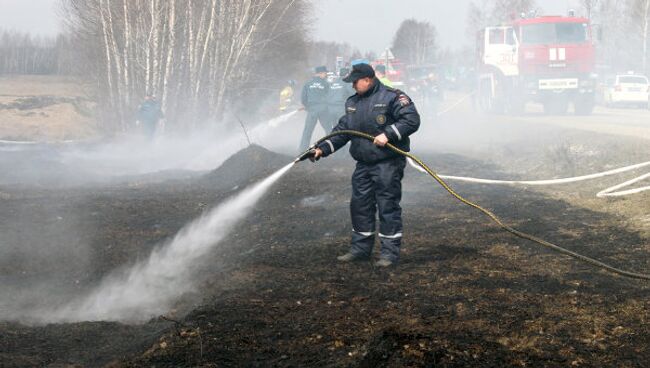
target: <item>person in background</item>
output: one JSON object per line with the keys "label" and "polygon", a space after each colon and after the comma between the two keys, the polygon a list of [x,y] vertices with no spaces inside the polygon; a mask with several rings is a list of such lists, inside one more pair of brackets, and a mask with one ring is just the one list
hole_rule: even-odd
{"label": "person in background", "polygon": [[345,114],[345,101],[351,96],[355,94],[355,92],[350,83],[343,82],[342,78],[349,74],[349,68],[341,68],[339,71],[339,75],[331,82],[328,97],[328,113],[331,126],[335,126],[338,122],[339,118]]}
{"label": "person in background", "polygon": [[160,103],[153,94],[147,94],[144,100],[140,105],[138,109],[136,125],[139,126],[144,136],[148,138],[152,139],[155,135],[159,120],[164,117]]}
{"label": "person in background", "polygon": [[380,64],[375,66],[375,70],[377,79],[383,84],[388,87],[393,87],[393,85],[391,81],[387,78],[386,73],[386,66],[382,64]]}
{"label": "person in background", "polygon": [[279,110],[284,113],[293,103],[294,90],[296,83],[294,80],[289,80],[287,84],[280,92],[280,99]]}
{"label": "person in background", "polygon": [[315,67],[315,76],[303,86],[301,97],[301,102],[307,112],[304,128],[299,149],[301,152],[307,149],[310,143],[311,139],[316,123],[319,122],[325,131],[329,132],[332,128],[328,112],[328,97],[330,88],[330,84],[327,80],[327,68],[324,66]]}
{"label": "person in background", "polygon": [[438,112],[439,107],[443,100],[444,96],[442,89],[439,82],[438,75],[434,73],[430,73],[424,81],[423,84],[423,91],[424,105],[428,113],[434,118]]}

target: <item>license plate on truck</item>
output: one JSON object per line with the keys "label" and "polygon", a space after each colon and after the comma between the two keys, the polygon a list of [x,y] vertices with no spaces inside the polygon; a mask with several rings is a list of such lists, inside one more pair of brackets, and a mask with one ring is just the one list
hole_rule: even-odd
{"label": "license plate on truck", "polygon": [[539,80],[539,89],[542,90],[571,89],[575,89],[578,88],[578,79],[572,78],[566,79],[543,79]]}

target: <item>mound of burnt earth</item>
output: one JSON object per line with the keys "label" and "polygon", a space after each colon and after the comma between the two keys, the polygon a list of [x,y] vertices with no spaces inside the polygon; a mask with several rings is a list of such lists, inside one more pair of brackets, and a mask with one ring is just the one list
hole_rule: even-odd
{"label": "mound of burnt earth", "polygon": [[229,158],[219,167],[204,176],[200,182],[204,185],[219,189],[229,189],[242,187],[270,174],[292,161],[293,158],[270,151],[258,145],[250,145],[250,146],[238,152]]}

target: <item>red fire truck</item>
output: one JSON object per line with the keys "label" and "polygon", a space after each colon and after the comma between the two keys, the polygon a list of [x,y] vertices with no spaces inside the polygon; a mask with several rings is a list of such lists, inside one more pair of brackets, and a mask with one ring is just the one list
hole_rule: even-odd
{"label": "red fire truck", "polygon": [[593,73],[595,65],[595,53],[589,20],[585,18],[572,16],[536,16],[528,18],[521,18],[504,25],[485,28],[478,33],[477,47],[478,63],[477,67],[478,77],[477,101],[480,108],[487,112],[523,113],[526,103],[532,101],[542,103],[547,114],[565,114],[572,102],[576,114],[588,115],[593,111],[596,83],[596,79]]}

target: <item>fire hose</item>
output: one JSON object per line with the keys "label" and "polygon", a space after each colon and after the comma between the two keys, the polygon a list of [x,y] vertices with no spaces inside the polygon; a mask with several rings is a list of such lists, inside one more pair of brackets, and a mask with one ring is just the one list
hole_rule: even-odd
{"label": "fire hose", "polygon": [[[502,180],[486,179],[469,177],[442,175],[438,176],[443,179],[467,182],[483,184],[504,185],[521,185],[542,186],[573,183],[588,180],[605,177],[639,169],[650,165],[650,161],[610,170],[598,173],[568,178],[544,180]],[[650,186],[646,186],[633,189],[619,190],[624,188],[650,177],[650,173],[646,173],[638,177],[602,190],[595,195],[599,198],[621,196],[638,193],[645,191],[650,190]],[[422,167],[416,164],[409,158],[407,163],[420,172],[427,173]]]}
{"label": "fire hose", "polygon": [[[475,183],[497,185],[520,185],[541,186],[572,183],[615,175],[622,173],[639,169],[650,165],[650,161],[593,174],[567,178],[544,180],[498,180],[468,177],[444,175],[437,175],[443,179]],[[633,189],[621,190],[646,179],[650,177],[650,173],[645,174],[624,182],[602,190],[595,195],[599,198],[612,197],[617,197],[624,196],[650,190],[650,186],[645,186]],[[466,99],[477,92],[473,91],[465,95],[443,111],[437,114],[438,117],[444,115],[457,107]],[[416,164],[409,158],[407,160],[410,166],[423,173],[428,173],[422,167]]]}
{"label": "fire hose", "polygon": [[[504,230],[520,238],[531,241],[547,248],[591,265],[625,277],[644,280],[650,280],[650,275],[624,270],[607,264],[603,262],[567,249],[535,236],[518,230],[507,224],[489,210],[473,202],[466,199],[456,192],[435,172],[431,169],[421,160],[409,152],[404,151],[387,142],[386,148],[413,161],[427,173],[452,196],[464,204],[473,208],[483,213]],[[375,137],[369,134],[358,131],[350,130],[339,130],[331,133],[321,138],[309,149],[296,158],[295,163],[313,157],[317,145],[335,136],[342,135],[347,135],[367,139],[373,142]]]}

